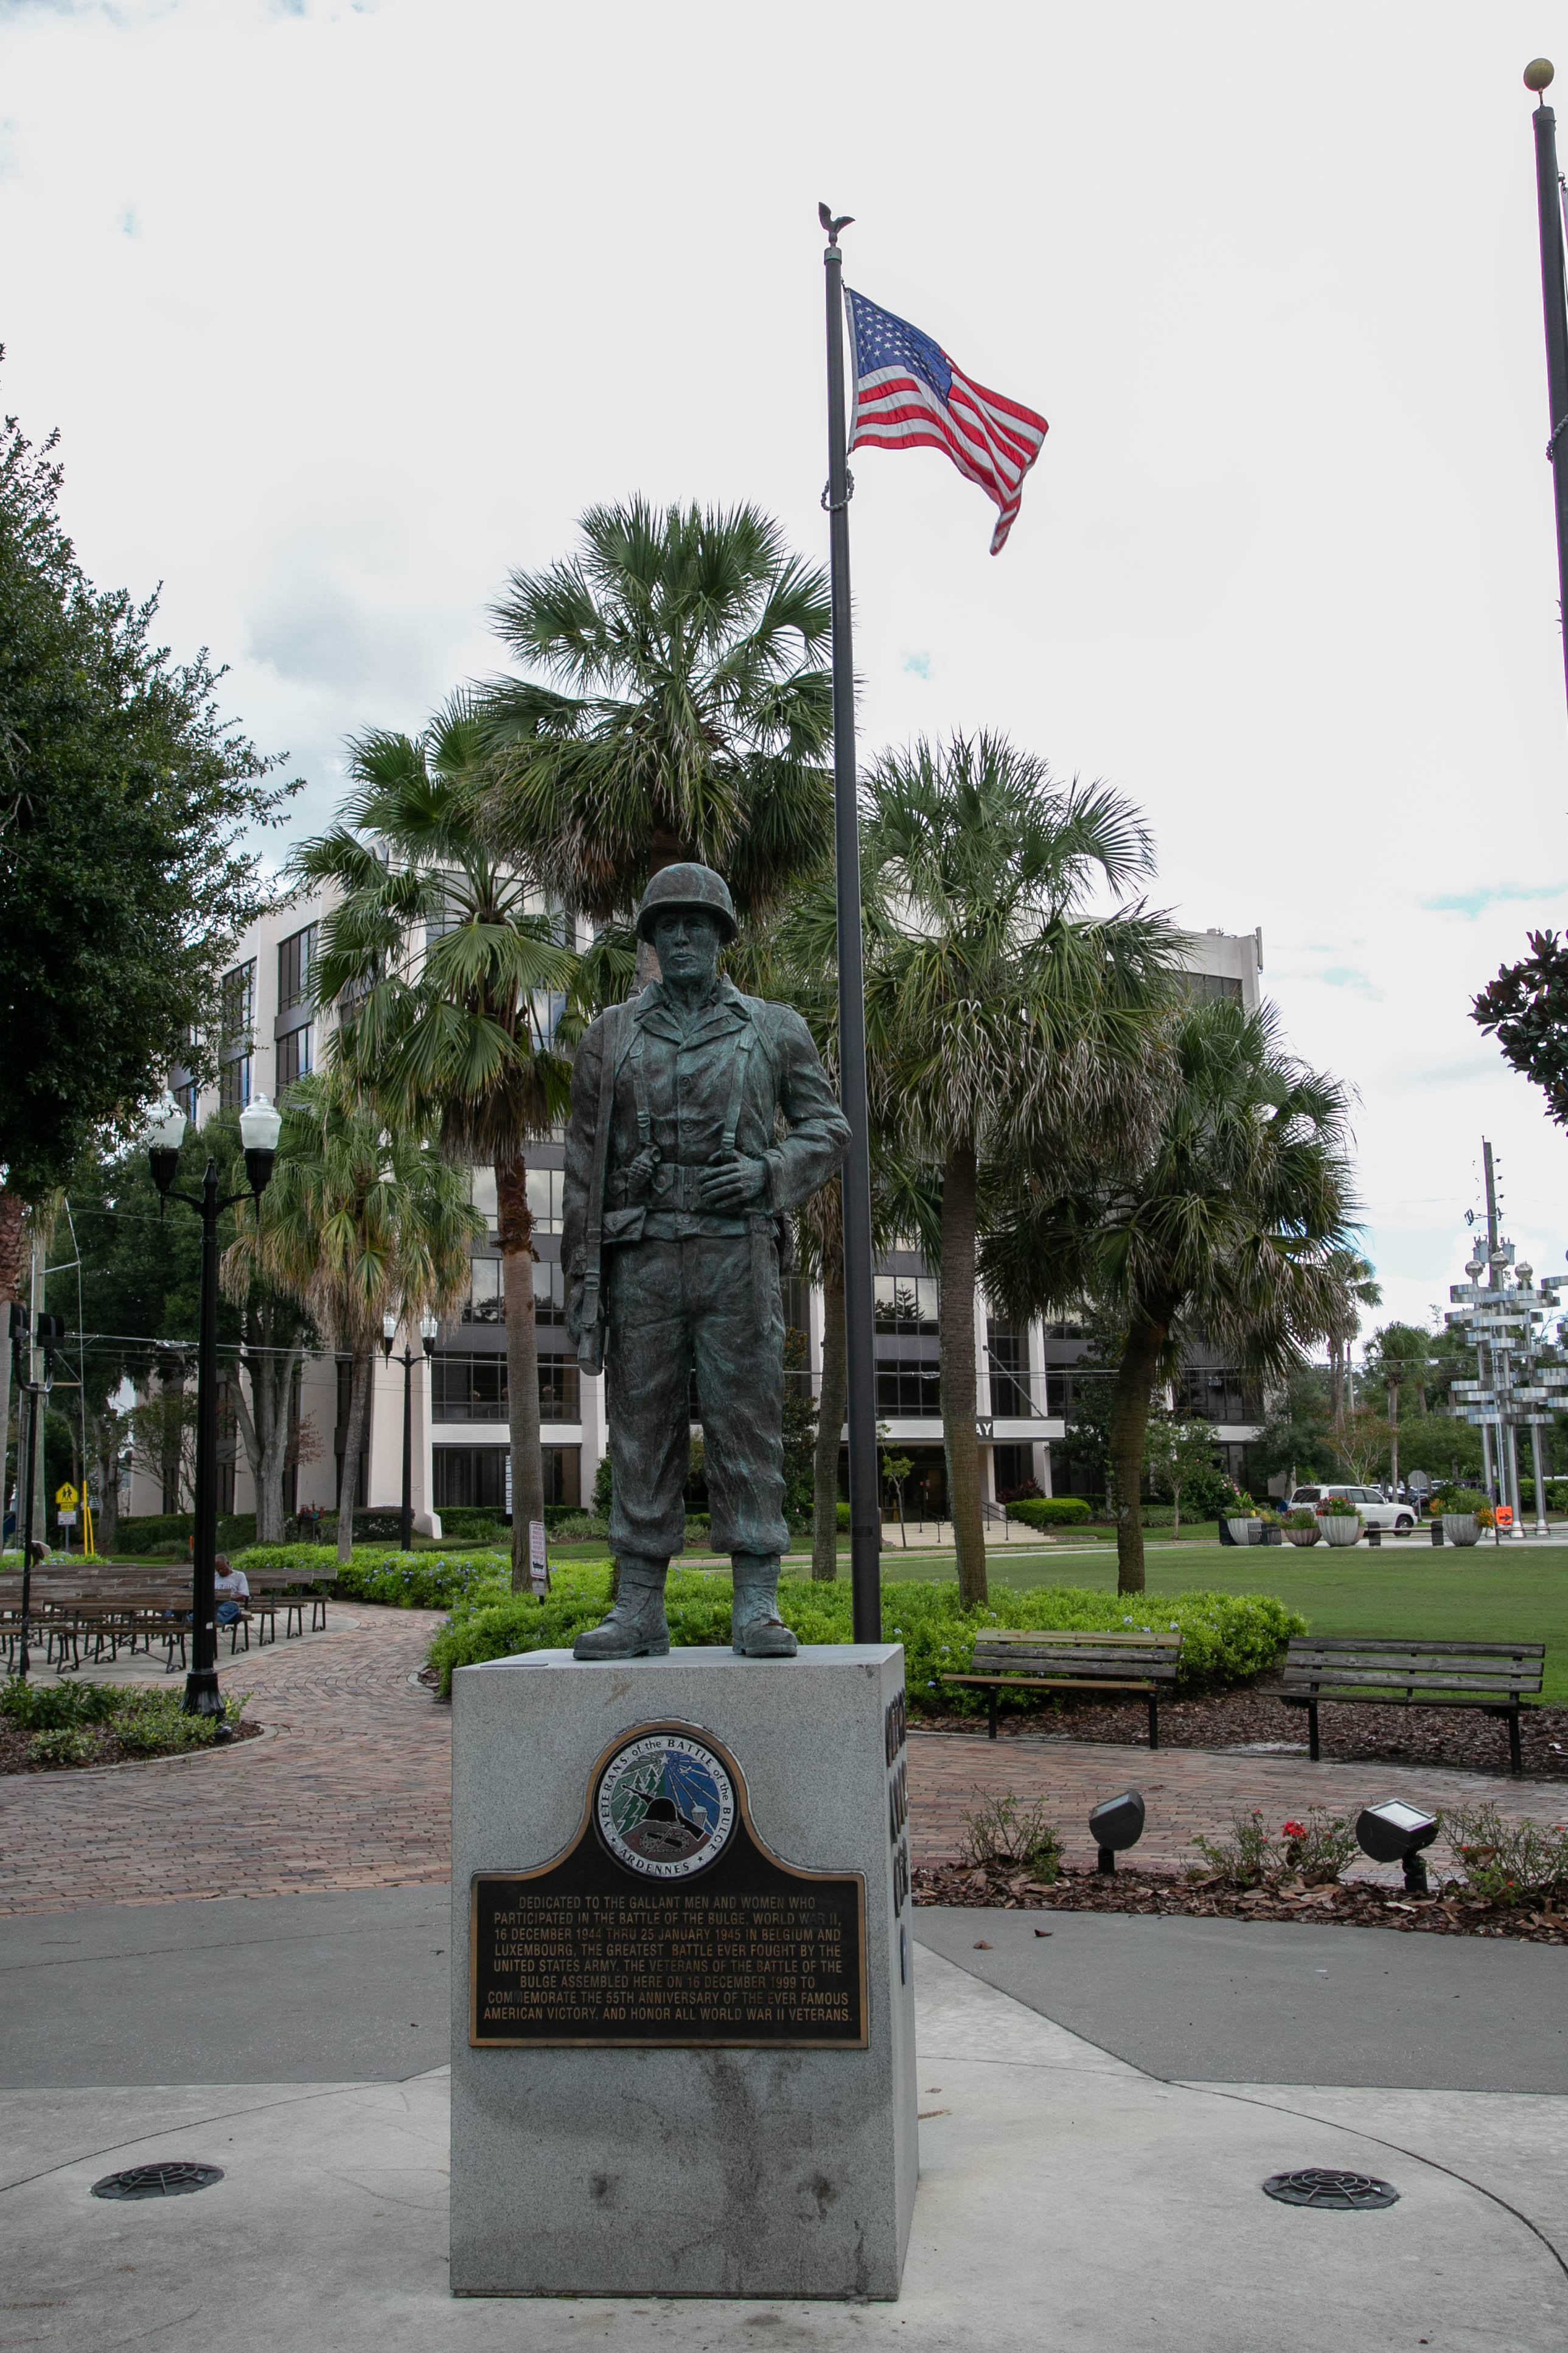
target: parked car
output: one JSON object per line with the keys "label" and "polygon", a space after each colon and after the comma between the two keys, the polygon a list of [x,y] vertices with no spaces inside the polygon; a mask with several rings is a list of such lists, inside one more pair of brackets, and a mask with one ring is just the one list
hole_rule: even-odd
{"label": "parked car", "polygon": [[1288,1499],[1284,1510],[1314,1509],[1325,1499],[1341,1499],[1358,1509],[1367,1528],[1407,1532],[1415,1526],[1415,1512],[1411,1504],[1388,1501],[1381,1489],[1342,1484],[1299,1486]]}

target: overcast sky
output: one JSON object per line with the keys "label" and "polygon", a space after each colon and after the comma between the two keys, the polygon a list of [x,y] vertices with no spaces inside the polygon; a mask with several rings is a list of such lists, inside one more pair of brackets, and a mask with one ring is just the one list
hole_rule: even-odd
{"label": "overcast sky", "polygon": [[318,826],[339,795],[343,734],[374,723],[416,728],[453,684],[498,666],[486,608],[509,574],[562,554],[589,501],[623,496],[759,501],[826,560],[819,195],[858,218],[846,236],[849,282],[934,335],[970,374],[1046,413],[1052,428],[1005,554],[987,555],[994,511],[935,453],[861,453],[852,517],[862,747],[986,723],[1142,803],[1160,845],[1159,900],[1193,928],[1263,929],[1266,980],[1298,1052],[1352,1084],[1368,1246],[1395,1310],[1423,1322],[1460,1271],[1486,1132],[1501,1157],[1508,1230],[1542,1268],[1564,1263],[1568,1145],[1467,1017],[1469,995],[1568,905],[1568,732],[1557,607],[1527,58],[1556,46],[1568,91],[1568,12],[1518,5],[1119,5],[836,6],[530,5],[530,0],[119,0],[111,6],[0,0],[0,394],[34,436],[62,428],[68,520],[98,581],[163,591],[166,637],[228,661],[227,702],[258,743],[307,778],[299,823]]}

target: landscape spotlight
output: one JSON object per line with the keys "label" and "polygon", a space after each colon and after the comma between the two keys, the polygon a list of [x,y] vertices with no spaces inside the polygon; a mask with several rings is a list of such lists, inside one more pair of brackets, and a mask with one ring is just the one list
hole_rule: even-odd
{"label": "landscape spotlight", "polygon": [[1141,1793],[1131,1789],[1094,1808],[1089,1819],[1089,1830],[1098,1848],[1098,1870],[1104,1874],[1115,1873],[1117,1852],[1131,1848],[1141,1837],[1145,1826],[1145,1806]]}
{"label": "landscape spotlight", "polygon": [[1426,1894],[1429,1890],[1423,1851],[1436,1840],[1438,1828],[1437,1819],[1395,1799],[1363,1810],[1356,1823],[1356,1836],[1361,1848],[1373,1861],[1383,1863],[1402,1862],[1406,1893]]}

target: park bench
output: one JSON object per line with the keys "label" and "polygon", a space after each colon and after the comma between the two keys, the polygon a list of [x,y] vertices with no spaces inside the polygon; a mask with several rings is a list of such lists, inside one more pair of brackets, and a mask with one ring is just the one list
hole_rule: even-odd
{"label": "park bench", "polygon": [[1521,1711],[1539,1704],[1543,1681],[1544,1644],[1528,1642],[1488,1643],[1398,1639],[1291,1637],[1279,1685],[1259,1687],[1260,1694],[1308,1710],[1310,1760],[1321,1759],[1319,1709],[1323,1703],[1474,1708],[1508,1721],[1511,1774],[1521,1774]]}
{"label": "park bench", "polygon": [[1161,1694],[1173,1695],[1182,1643],[1181,1633],[999,1630],[976,1639],[972,1672],[943,1674],[943,1683],[986,1688],[989,1705],[989,1738],[996,1739],[999,1692],[1010,1686],[1110,1693],[1141,1693],[1148,1705],[1150,1748],[1158,1748],[1158,1706]]}

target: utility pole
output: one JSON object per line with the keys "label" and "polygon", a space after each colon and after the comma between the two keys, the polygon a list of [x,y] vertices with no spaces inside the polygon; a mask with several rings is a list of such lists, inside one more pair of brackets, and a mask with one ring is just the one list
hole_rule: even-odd
{"label": "utility pole", "polygon": [[[1513,1425],[1500,1416],[1497,1430],[1497,1469],[1500,1497],[1494,1497],[1511,1507],[1513,1534],[1522,1537],[1516,1440]],[[1490,1143],[1483,1138],[1483,1158],[1487,1208],[1489,1286],[1494,1293],[1502,1290],[1502,1273],[1506,1254],[1499,1235],[1493,1152]],[[1510,1345],[1505,1338],[1494,1339],[1489,1353],[1493,1392],[1511,1385],[1506,1380],[1500,1386],[1497,1362],[1500,1354],[1506,1377]]]}

